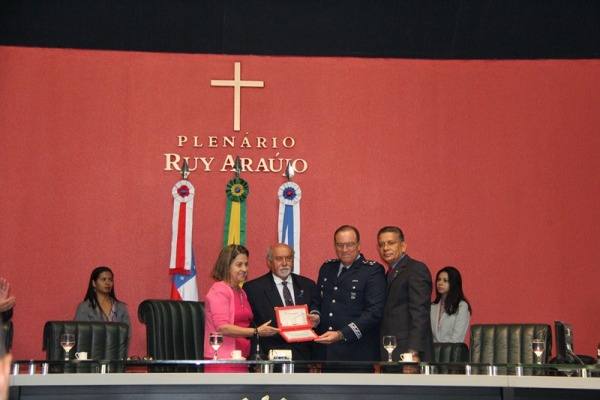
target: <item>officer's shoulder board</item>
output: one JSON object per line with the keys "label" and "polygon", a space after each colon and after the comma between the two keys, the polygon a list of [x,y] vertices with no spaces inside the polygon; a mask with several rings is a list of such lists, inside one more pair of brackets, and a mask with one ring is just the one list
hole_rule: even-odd
{"label": "officer's shoulder board", "polygon": [[371,266],[380,264],[378,262],[370,260],[362,259],[362,261],[361,261],[363,265],[369,265]]}
{"label": "officer's shoulder board", "polygon": [[324,264],[337,263],[338,263],[339,265],[340,261],[339,259],[330,259],[326,260]]}

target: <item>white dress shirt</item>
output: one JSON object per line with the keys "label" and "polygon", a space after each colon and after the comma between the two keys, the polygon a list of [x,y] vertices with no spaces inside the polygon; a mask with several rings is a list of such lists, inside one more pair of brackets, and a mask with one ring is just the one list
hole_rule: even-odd
{"label": "white dress shirt", "polygon": [[[283,280],[277,276],[273,274],[273,278],[283,303],[285,306],[285,299],[283,295],[283,287],[282,282]],[[292,302],[293,300],[295,305],[295,298],[293,284],[290,274],[286,280],[288,282],[287,285],[292,297]]]}

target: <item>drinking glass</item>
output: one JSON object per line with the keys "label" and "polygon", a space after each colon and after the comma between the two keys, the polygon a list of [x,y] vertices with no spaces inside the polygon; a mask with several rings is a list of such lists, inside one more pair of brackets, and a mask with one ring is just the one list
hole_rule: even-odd
{"label": "drinking glass", "polygon": [[211,332],[209,342],[214,351],[214,358],[212,359],[217,360],[217,355],[218,349],[222,346],[223,342],[223,335],[215,332]]}
{"label": "drinking glass", "polygon": [[545,341],[540,339],[535,339],[533,340],[532,341],[532,351],[535,353],[536,357],[536,363],[541,365],[542,361],[542,356],[545,350]]}
{"label": "drinking glass", "polygon": [[75,345],[75,336],[74,334],[64,333],[65,334],[61,334],[60,341],[60,343],[65,352],[65,360],[69,360],[69,352]]}
{"label": "drinking glass", "polygon": [[388,354],[388,362],[392,362],[392,353],[395,348],[396,348],[397,344],[396,336],[383,336],[383,347],[387,350]]}

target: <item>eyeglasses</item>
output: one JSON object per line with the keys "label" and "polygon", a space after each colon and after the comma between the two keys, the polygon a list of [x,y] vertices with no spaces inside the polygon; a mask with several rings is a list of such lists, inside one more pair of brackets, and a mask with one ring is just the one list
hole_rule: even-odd
{"label": "eyeglasses", "polygon": [[389,247],[391,247],[402,242],[398,241],[389,241],[385,242],[381,241],[383,242],[378,242],[378,246],[381,248],[385,247],[387,245]]}
{"label": "eyeglasses", "polygon": [[274,256],[273,259],[274,261],[279,262],[283,262],[284,260],[288,262],[290,262],[294,260],[294,256]]}
{"label": "eyeglasses", "polygon": [[347,243],[335,243],[335,245],[338,249],[342,249],[346,247],[348,248],[352,248],[356,246],[357,244],[357,242],[349,242]]}

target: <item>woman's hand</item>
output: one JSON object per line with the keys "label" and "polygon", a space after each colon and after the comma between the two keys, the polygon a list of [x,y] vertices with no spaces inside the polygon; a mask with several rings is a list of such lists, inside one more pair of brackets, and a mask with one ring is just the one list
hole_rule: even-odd
{"label": "woman's hand", "polygon": [[257,328],[259,336],[266,337],[273,336],[279,333],[279,329],[270,326],[271,320],[269,320]]}

